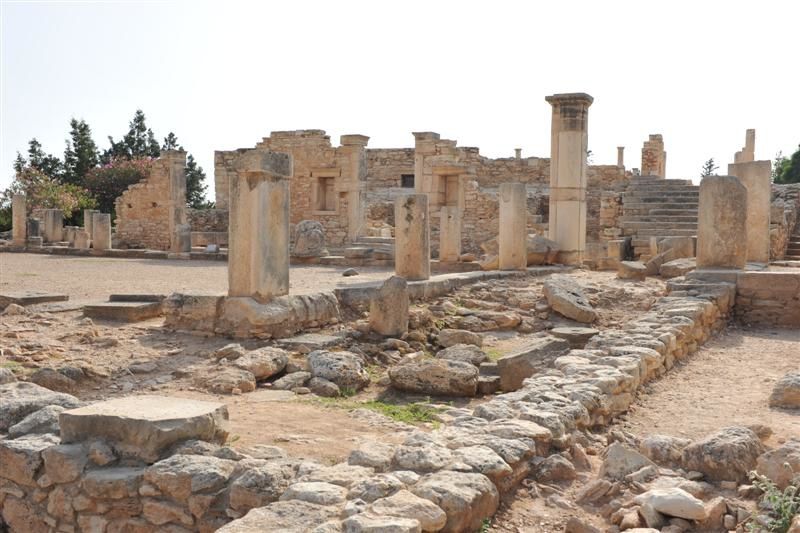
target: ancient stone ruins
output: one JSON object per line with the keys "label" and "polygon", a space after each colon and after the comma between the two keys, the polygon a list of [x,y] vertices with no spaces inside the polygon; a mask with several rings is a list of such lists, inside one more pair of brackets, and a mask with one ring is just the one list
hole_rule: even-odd
{"label": "ancient stone ruins", "polygon": [[598,532],[800,531],[800,521],[769,497],[800,483],[800,264],[800,186],[771,184],[771,162],[756,159],[754,129],[723,174],[692,181],[666,178],[665,138],[655,133],[642,143],[640,168],[626,168],[622,146],[613,165],[588,165],[588,115],[594,98],[582,92],[545,97],[552,110],[550,156],[490,159],[434,132],[413,132],[413,148],[369,148],[366,134],[342,135],[336,147],[322,130],[274,131],[251,148],[215,152],[216,209],[186,208],[185,151],[165,151],[147,178],[117,197],[114,214],[84,211],[82,226],[66,226],[59,210],[29,210],[23,194],[13,198],[13,228],[0,249],[0,532],[454,532],[513,531],[585,533]]}

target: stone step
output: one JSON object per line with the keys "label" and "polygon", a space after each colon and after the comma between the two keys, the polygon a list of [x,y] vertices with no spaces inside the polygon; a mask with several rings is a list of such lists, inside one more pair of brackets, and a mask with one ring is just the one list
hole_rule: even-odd
{"label": "stone step", "polygon": [[668,202],[670,199],[685,198],[699,200],[699,194],[694,192],[686,192],[682,191],[676,192],[646,191],[638,191],[636,192],[623,193],[623,200],[631,200],[635,201],[640,198],[657,199],[662,199]]}
{"label": "stone step", "polygon": [[647,237],[654,236],[658,237],[675,236],[693,236],[697,234],[697,229],[643,229],[637,231],[636,234],[639,237]]}
{"label": "stone step", "polygon": [[666,179],[657,177],[643,176],[638,176],[636,177],[632,177],[629,181],[629,183],[633,184],[654,183],[670,185],[674,184],[678,184],[693,185],[692,180],[672,179]]}
{"label": "stone step", "polygon": [[620,225],[621,229],[628,234],[632,234],[645,231],[663,231],[667,230],[686,231],[691,231],[696,233],[697,229],[697,224],[687,223],[672,224],[670,223],[658,223],[642,222],[640,223],[635,222],[631,223],[624,223]]}
{"label": "stone step", "polygon": [[395,240],[393,237],[384,237],[366,236],[356,237],[354,244],[368,244],[372,245],[381,244],[394,244]]}
{"label": "stone step", "polygon": [[653,208],[627,208],[623,209],[623,216],[671,216],[698,216],[698,209],[663,209],[656,207]]}
{"label": "stone step", "polygon": [[680,222],[697,224],[698,217],[689,215],[682,216],[652,215],[646,214],[644,215],[624,215],[618,218],[618,222]]}
{"label": "stone step", "polygon": [[626,209],[680,209],[684,210],[689,209],[698,209],[698,203],[682,202],[671,202],[647,203],[637,202],[635,203],[631,203],[623,204],[623,211]]}

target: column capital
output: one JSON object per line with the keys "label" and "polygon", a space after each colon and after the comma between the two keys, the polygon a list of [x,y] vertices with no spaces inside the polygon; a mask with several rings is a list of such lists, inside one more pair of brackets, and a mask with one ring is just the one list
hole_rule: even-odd
{"label": "column capital", "polygon": [[412,132],[413,135],[416,141],[433,140],[440,140],[440,134],[433,132]]}
{"label": "column capital", "polygon": [[367,146],[370,137],[365,135],[357,134],[348,134],[340,136],[340,144],[343,146]]}
{"label": "column capital", "polygon": [[544,97],[546,98],[544,99],[553,106],[560,105],[582,105],[588,108],[593,102],[593,97],[586,93],[559,93]]}

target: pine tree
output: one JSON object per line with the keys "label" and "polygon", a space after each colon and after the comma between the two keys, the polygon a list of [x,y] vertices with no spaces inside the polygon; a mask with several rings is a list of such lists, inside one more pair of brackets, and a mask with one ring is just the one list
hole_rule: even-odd
{"label": "pine tree", "polygon": [[187,193],[187,206],[197,209],[208,208],[211,204],[205,200],[205,193],[208,186],[204,183],[206,176],[202,168],[198,164],[190,153],[187,158],[187,163],[185,169]]}
{"label": "pine tree", "polygon": [[83,120],[79,121],[73,118],[70,123],[71,128],[70,135],[70,140],[67,140],[67,144],[64,155],[64,182],[79,185],[83,184],[87,172],[98,164],[98,152],[97,147],[91,136],[91,130],[87,123]]}
{"label": "pine tree", "polygon": [[779,181],[777,179],[776,182],[787,184],[790,183],[800,183],[800,145],[788,160],[784,160],[782,168],[780,172]]}
{"label": "pine tree", "polygon": [[29,140],[28,159],[28,165],[39,170],[44,174],[56,180],[60,180],[62,176],[63,166],[59,158],[51,154],[47,154],[43,151],[41,143],[35,138]]}
{"label": "pine tree", "polygon": [[173,132],[169,132],[168,136],[164,138],[164,141],[161,147],[162,151],[172,150],[176,150],[176,149],[180,150],[184,149],[178,144],[178,138]]}
{"label": "pine tree", "polygon": [[719,167],[715,163],[713,158],[709,158],[703,165],[701,172],[701,177],[705,177],[713,175]]}
{"label": "pine tree", "polygon": [[103,153],[103,162],[107,163],[116,158],[132,159],[146,157],[156,158],[160,156],[160,148],[153,131],[146,127],[145,116],[142,110],[138,109],[135,113],[133,120],[129,124],[129,131],[119,143],[109,136],[110,148]]}
{"label": "pine tree", "polygon": [[27,165],[27,161],[18,151],[13,164],[14,169],[17,174],[21,173]]}

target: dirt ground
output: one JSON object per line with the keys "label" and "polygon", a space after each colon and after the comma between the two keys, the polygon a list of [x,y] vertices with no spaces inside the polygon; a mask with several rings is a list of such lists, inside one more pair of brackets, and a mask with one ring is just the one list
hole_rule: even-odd
{"label": "dirt ground", "polygon": [[[189,261],[146,259],[132,259],[97,257],[77,257],[35,254],[1,253],[0,258],[0,292],[33,290],[65,294],[74,302],[107,301],[109,294],[170,294],[174,292],[221,294],[227,292],[227,263],[222,261]],[[345,277],[341,275],[347,267],[321,266],[292,266],[290,270],[290,292],[300,294],[329,290],[348,284],[387,279],[393,272],[392,268],[358,267],[359,276]]]}
{"label": "dirt ground", "polygon": [[[741,329],[730,327],[720,335],[709,341],[696,353],[677,365],[662,378],[645,386],[626,415],[619,418],[613,427],[627,431],[641,437],[651,434],[663,434],[694,439],[728,426],[762,424],[770,427],[774,433],[764,444],[774,446],[792,437],[800,437],[800,413],[768,407],[768,399],[775,381],[789,371],[800,367],[800,331],[776,329]],[[565,522],[573,515],[603,530],[608,526],[602,518],[579,507],[567,509],[546,505],[543,497],[532,498],[526,488],[520,488],[513,500],[503,506],[493,519],[490,531],[522,533],[548,533],[563,532]],[[564,499],[568,500],[586,480],[580,479],[563,490]],[[600,463],[599,456],[592,459],[595,475]]]}

